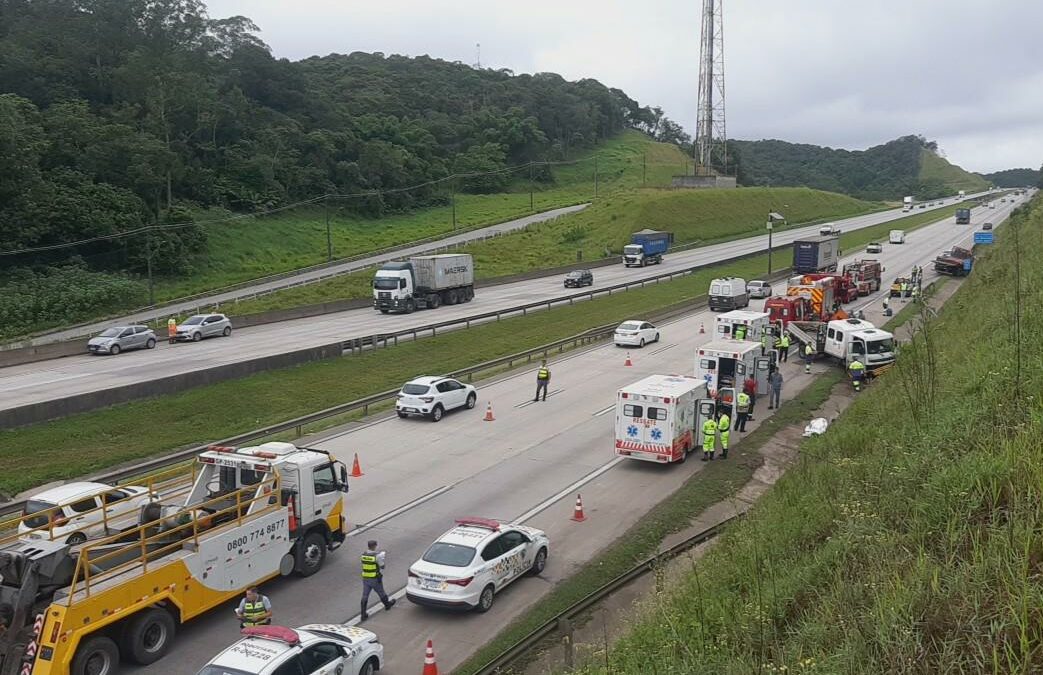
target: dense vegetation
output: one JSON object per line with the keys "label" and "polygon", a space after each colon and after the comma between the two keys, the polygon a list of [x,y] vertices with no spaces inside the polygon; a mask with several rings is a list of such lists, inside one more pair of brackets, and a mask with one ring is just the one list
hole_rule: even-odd
{"label": "dense vegetation", "polygon": [[987,174],[981,174],[984,178],[999,187],[1004,188],[1017,188],[1035,186],[1039,186],[1043,187],[1043,167],[1040,169],[1018,168],[1005,170]]}
{"label": "dense vegetation", "polygon": [[747,141],[729,141],[729,151],[736,161],[738,180],[744,185],[803,186],[848,194],[867,199],[896,200],[907,194],[926,199],[952,194],[960,189],[983,189],[988,186],[984,179],[953,166],[937,155],[937,145],[919,136],[906,136],[863,151],[852,151],[805,144],[795,144],[777,140]]}
{"label": "dense vegetation", "polygon": [[1043,463],[1039,450],[1043,437],[1043,315],[1037,312],[1043,280],[1043,207],[1040,198],[998,230],[996,248],[980,249],[975,271],[935,319],[925,312],[926,329],[902,348],[897,368],[872,384],[824,436],[804,441],[798,462],[713,551],[654,601],[651,610],[593,672],[646,673],[651,662],[662,673],[1038,673],[1043,655],[1042,583]]}

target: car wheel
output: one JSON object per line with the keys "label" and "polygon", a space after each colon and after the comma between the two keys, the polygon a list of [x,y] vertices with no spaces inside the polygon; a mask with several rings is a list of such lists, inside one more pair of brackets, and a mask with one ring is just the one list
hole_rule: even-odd
{"label": "car wheel", "polygon": [[150,337],[146,343],[146,348],[149,349],[153,349],[156,345],[156,340]]}
{"label": "car wheel", "polygon": [[435,406],[430,414],[431,420],[436,423],[440,421],[444,414],[444,408],[439,404]]}
{"label": "car wheel", "polygon": [[640,348],[644,348],[644,347],[646,343],[644,339],[645,338],[641,338],[639,346]]}
{"label": "car wheel", "polygon": [[297,572],[300,577],[307,577],[313,575],[322,568],[326,554],[326,543],[325,538],[319,531],[313,531],[305,537],[298,551]]}
{"label": "car wheel", "polygon": [[408,416],[408,414],[397,410],[397,414],[399,418],[406,419]]}
{"label": "car wheel", "polygon": [[547,548],[541,548],[537,553],[529,572],[533,575],[538,575],[542,573],[546,566],[547,552]]}
{"label": "car wheel", "polygon": [[475,608],[476,611],[480,613],[484,613],[490,610],[493,605],[495,590],[493,585],[491,584],[485,587],[480,595],[478,604]]}
{"label": "car wheel", "polygon": [[135,616],[125,628],[122,643],[122,653],[133,662],[140,665],[148,665],[157,661],[165,655],[171,646],[176,628],[173,616],[166,610],[159,608],[153,608],[141,612]]}
{"label": "car wheel", "polygon": [[226,337],[230,336],[232,329],[230,326],[226,326],[223,331],[223,336]]}
{"label": "car wheel", "polygon": [[75,532],[66,539],[66,543],[69,545],[77,545],[85,543],[87,539],[86,535],[82,532]]}
{"label": "car wheel", "polygon": [[660,334],[658,333],[656,333],[654,339],[655,342],[659,342],[660,340]]}
{"label": "car wheel", "polygon": [[362,668],[359,672],[359,675],[373,675],[376,671],[376,658],[371,658],[364,664]]}
{"label": "car wheel", "polygon": [[119,650],[116,644],[112,639],[102,636],[95,636],[89,638],[77,648],[70,670],[71,675],[115,675],[119,666]]}
{"label": "car wheel", "polygon": [[113,344],[110,348],[110,354],[114,356],[119,354],[121,350],[120,346],[117,344]]}
{"label": "car wheel", "polygon": [[476,393],[470,393],[467,398],[466,405],[467,409],[473,409],[476,404]]}
{"label": "car wheel", "polygon": [[202,338],[202,334],[199,332],[197,332],[193,334],[192,339],[194,342],[199,342]]}

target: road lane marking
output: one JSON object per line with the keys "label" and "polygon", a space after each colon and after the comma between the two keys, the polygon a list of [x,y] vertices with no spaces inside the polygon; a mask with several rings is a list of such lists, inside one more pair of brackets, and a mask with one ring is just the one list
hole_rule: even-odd
{"label": "road lane marking", "polygon": [[599,411],[595,412],[592,416],[596,417],[604,415],[611,411],[615,410],[616,406],[617,405],[613,404]]}
{"label": "road lane marking", "polygon": [[627,458],[619,456],[584,476],[546,500],[509,522],[521,524],[533,517],[574,491],[605,473],[619,463],[626,460]]}
{"label": "road lane marking", "polygon": [[367,523],[358,526],[346,534],[346,537],[357,536],[432,499],[437,497],[452,489],[456,483],[452,483],[443,486],[393,510],[386,513]]}
{"label": "road lane marking", "polygon": [[[527,400],[523,402],[515,405],[514,408],[520,409],[534,404],[538,401],[534,400]],[[563,389],[550,390],[547,394],[547,397],[551,397],[555,395],[563,392]]]}
{"label": "road lane marking", "polygon": [[669,344],[656,350],[651,352],[650,355],[657,355],[670,349],[677,346],[675,342],[674,344]]}

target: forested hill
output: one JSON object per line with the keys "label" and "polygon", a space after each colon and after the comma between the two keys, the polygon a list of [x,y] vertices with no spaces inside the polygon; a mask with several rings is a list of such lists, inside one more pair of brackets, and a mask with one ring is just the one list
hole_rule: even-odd
{"label": "forested hill", "polygon": [[1025,168],[1016,168],[981,175],[987,180],[1002,188],[1016,188],[1034,186],[1043,186],[1043,171],[1035,169]]}
{"label": "forested hill", "polygon": [[744,185],[802,186],[849,194],[863,198],[893,200],[905,195],[929,198],[950,194],[960,189],[975,190],[987,187],[986,180],[949,163],[937,154],[937,145],[918,136],[906,136],[863,151],[854,151],[773,140],[751,141],[729,141],[729,151],[736,161],[739,182]]}
{"label": "forested hill", "polygon": [[[219,206],[238,211],[257,210],[327,194],[375,193],[357,204],[368,215],[445,201],[447,188],[393,192],[455,173],[491,171],[535,159],[558,159],[628,127],[652,129],[663,123],[661,112],[642,107],[623,92],[590,79],[571,83],[554,74],[517,75],[428,58],[358,53],[311,58],[297,62],[274,58],[248,18],[210,19],[199,0],[0,0],[0,177],[0,250],[36,247],[127,231],[157,221],[182,223],[189,214],[179,206]],[[178,227],[154,233],[155,264],[176,267],[203,245],[201,229]],[[459,184],[469,191],[496,191],[508,180],[507,174]],[[118,267],[134,270],[145,266],[139,241]]]}

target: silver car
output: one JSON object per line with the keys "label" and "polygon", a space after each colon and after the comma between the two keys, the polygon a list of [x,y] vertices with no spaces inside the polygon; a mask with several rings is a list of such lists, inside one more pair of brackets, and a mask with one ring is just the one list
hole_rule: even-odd
{"label": "silver car", "polygon": [[177,326],[176,333],[176,339],[180,341],[198,341],[204,338],[218,336],[229,336],[233,330],[229,318],[222,314],[204,314],[192,316]]}
{"label": "silver car", "polygon": [[133,326],[118,326],[107,329],[97,336],[90,339],[88,343],[88,351],[93,354],[108,354],[115,355],[127,350],[144,348],[151,349],[156,346],[156,336],[153,330],[147,326],[141,325]]}
{"label": "silver car", "polygon": [[747,293],[750,298],[766,298],[771,297],[773,290],[771,286],[767,281],[759,280],[754,280],[747,283]]}

